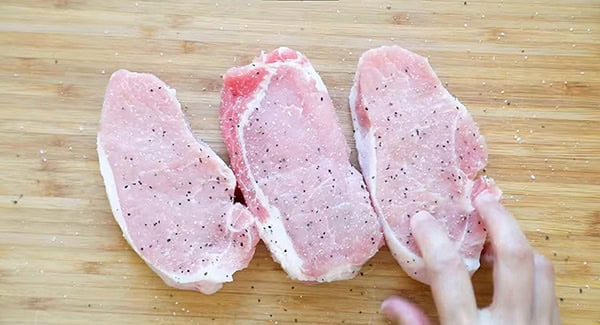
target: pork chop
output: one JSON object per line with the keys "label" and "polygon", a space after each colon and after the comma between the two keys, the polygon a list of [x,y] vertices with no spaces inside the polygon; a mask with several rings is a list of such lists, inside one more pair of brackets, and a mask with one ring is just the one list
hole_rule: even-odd
{"label": "pork chop", "polygon": [[376,210],[382,223],[387,244],[398,262],[410,276],[422,282],[428,283],[427,274],[417,246],[410,229],[410,217],[416,213],[425,209],[445,224],[450,237],[456,241],[468,269],[473,273],[479,266],[479,258],[486,236],[486,230],[472,204],[473,198],[486,188],[492,188],[500,197],[500,192],[489,179],[477,175],[486,166],[487,152],[484,139],[464,106],[445,89],[425,58],[399,47],[379,47],[365,52],[360,58],[350,98],[350,103],[360,164]]}
{"label": "pork chop", "polygon": [[169,285],[177,288],[195,290],[208,294],[214,293],[222,287],[222,283],[232,281],[233,273],[246,267],[254,253],[258,237],[252,216],[245,206],[233,202],[236,183],[232,170],[205,144],[194,137],[186,123],[174,90],[153,75],[119,70],[112,75],[106,91],[97,141],[97,147],[101,171],[114,217],[123,231],[123,235],[137,254]]}
{"label": "pork chop", "polygon": [[339,125],[332,102],[321,79],[305,56],[289,48],[280,48],[270,53],[261,55],[250,65],[230,69],[224,76],[221,110],[221,128],[234,170],[249,208],[255,214],[259,233],[274,258],[293,279],[309,282],[325,282],[352,278],[364,263],[377,252],[382,242],[382,231],[361,175],[349,162],[349,149]]}

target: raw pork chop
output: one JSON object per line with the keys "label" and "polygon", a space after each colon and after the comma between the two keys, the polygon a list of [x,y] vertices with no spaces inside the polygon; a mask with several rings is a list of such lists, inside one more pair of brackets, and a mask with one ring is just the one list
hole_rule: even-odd
{"label": "raw pork chop", "polygon": [[500,191],[488,180],[477,175],[486,165],[487,155],[484,139],[464,106],[444,88],[425,58],[399,47],[382,47],[365,52],[360,59],[350,97],[350,102],[360,163],[377,213],[383,225],[386,241],[397,261],[408,274],[419,281],[428,283],[427,274],[416,243],[411,233],[409,217],[424,209],[446,224],[450,237],[457,242],[468,269],[473,273],[479,266],[479,257],[486,237],[486,233],[472,204],[473,198],[486,188],[491,187],[500,197]]}
{"label": "raw pork chop", "polygon": [[371,204],[370,199],[361,175],[349,162],[349,149],[337,120],[332,102],[322,81],[307,59],[300,53],[284,47],[267,54],[263,54],[250,65],[231,69],[224,75],[224,88],[222,93],[221,122],[222,132],[231,158],[232,164],[248,206],[257,218],[259,234],[270,250],[275,260],[279,262],[291,278],[309,282],[325,282],[352,278],[363,263],[376,253],[382,242],[381,226]]}
{"label": "raw pork chop", "polygon": [[112,75],[105,96],[97,145],[101,171],[114,216],[122,230],[124,236],[138,255],[169,285],[177,288],[197,290],[206,294],[214,293],[222,287],[222,283],[232,281],[232,274],[246,267],[253,255],[258,238],[252,216],[245,206],[232,202],[236,183],[233,173],[215,153],[204,143],[196,140],[187,126],[174,90],[153,75],[119,70]]}

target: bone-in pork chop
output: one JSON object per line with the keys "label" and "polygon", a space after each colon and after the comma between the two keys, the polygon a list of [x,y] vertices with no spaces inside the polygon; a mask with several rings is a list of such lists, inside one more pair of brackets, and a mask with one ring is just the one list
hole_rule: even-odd
{"label": "bone-in pork chop", "polygon": [[175,91],[153,75],[120,70],[113,74],[106,91],[97,141],[97,147],[101,171],[114,217],[123,231],[123,235],[138,255],[169,285],[177,288],[195,290],[208,294],[214,293],[222,287],[222,283],[232,281],[233,273],[246,267],[254,253],[258,238],[253,218],[247,208],[233,201],[236,181],[232,172],[216,154],[204,143],[195,139],[188,127],[175,95]]}

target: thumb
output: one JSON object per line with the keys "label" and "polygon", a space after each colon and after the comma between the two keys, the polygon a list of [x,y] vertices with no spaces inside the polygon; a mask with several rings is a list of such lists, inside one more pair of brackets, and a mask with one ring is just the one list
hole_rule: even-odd
{"label": "thumb", "polygon": [[381,310],[386,316],[389,319],[395,324],[408,325],[430,325],[430,322],[428,318],[420,308],[406,299],[396,296],[391,296],[384,301],[381,306]]}

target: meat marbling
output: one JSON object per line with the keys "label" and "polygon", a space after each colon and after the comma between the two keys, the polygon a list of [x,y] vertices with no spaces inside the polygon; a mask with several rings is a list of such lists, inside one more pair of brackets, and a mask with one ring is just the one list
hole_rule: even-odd
{"label": "meat marbling", "polygon": [[464,106],[445,89],[425,58],[394,45],[370,50],[361,55],[350,96],[350,103],[360,164],[373,200],[374,207],[382,223],[386,241],[396,260],[410,276],[422,282],[428,283],[427,274],[418,248],[411,232],[409,218],[419,211],[426,210],[444,223],[451,238],[456,241],[468,269],[473,273],[479,266],[479,258],[486,236],[486,230],[472,204],[472,199],[487,187],[500,196],[500,191],[489,179],[477,175],[485,166],[487,159],[485,142],[474,122]]}
{"label": "meat marbling", "polygon": [[256,58],[250,65],[230,69],[224,76],[221,109],[221,126],[232,164],[248,206],[256,217],[259,233],[272,254],[291,278],[308,282],[323,282],[352,278],[360,266],[376,253],[382,242],[381,226],[371,204],[370,199],[361,175],[349,162],[349,149],[337,120],[333,105],[324,84],[308,60],[300,53],[284,47]]}
{"label": "meat marbling", "polygon": [[195,290],[208,294],[214,293],[222,287],[222,283],[232,281],[233,273],[247,266],[254,252],[258,237],[253,218],[247,208],[233,201],[236,182],[232,172],[217,155],[204,143],[196,139],[188,128],[174,90],[153,75],[119,70],[112,75],[106,91],[97,141],[97,147],[101,171],[114,217],[123,231],[123,235],[138,255],[169,285],[177,288]]}

